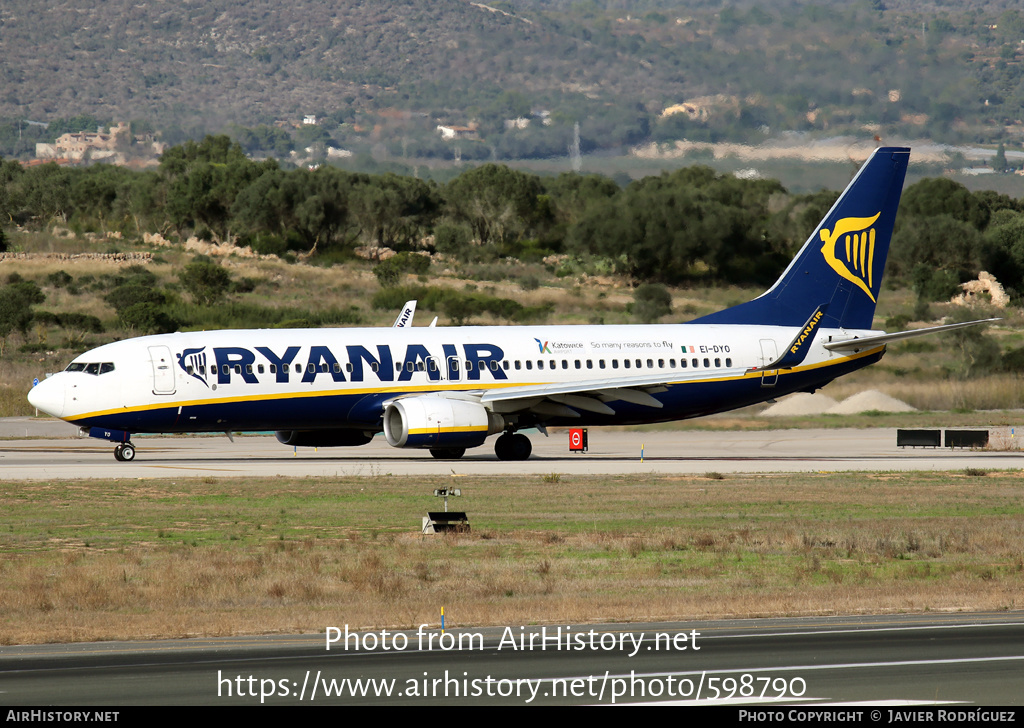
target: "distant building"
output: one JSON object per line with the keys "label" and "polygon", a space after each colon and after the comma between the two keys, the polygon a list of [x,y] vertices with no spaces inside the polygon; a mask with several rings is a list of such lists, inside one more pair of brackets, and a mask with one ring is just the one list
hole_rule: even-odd
{"label": "distant building", "polygon": [[458,140],[462,139],[471,140],[479,140],[479,135],[476,126],[455,126],[439,125],[435,128],[440,133],[442,138],[446,140]]}
{"label": "distant building", "polygon": [[127,164],[129,156],[155,158],[160,156],[166,148],[166,144],[155,140],[152,134],[131,135],[129,124],[123,122],[119,122],[105,132],[100,128],[95,132],[79,132],[62,134],[54,143],[36,143],[36,158],[40,160],[51,160],[64,159],[74,163],[91,162],[107,162],[122,166]]}
{"label": "distant building", "polygon": [[315,114],[306,114],[303,119],[303,125],[316,125],[318,122],[317,118]]}

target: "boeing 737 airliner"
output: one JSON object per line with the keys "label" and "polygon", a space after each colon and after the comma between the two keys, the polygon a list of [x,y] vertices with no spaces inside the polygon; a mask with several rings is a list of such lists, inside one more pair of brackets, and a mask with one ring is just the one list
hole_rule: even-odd
{"label": "boeing 737 airliner", "polygon": [[874,152],[771,289],[751,301],[685,324],[632,326],[408,327],[413,312],[407,309],[393,327],[364,329],[235,330],[154,335],[108,344],[85,353],[32,390],[28,399],[38,409],[82,427],[91,436],[116,442],[115,457],[124,462],[136,457],[131,434],[273,430],[282,444],[301,446],[358,446],[383,431],[389,445],[399,448],[426,448],[437,458],[457,458],[499,432],[494,448],[500,460],[524,460],[531,454],[530,440],[518,430],[550,426],[634,424],[684,419],[734,409],[798,391],[812,391],[843,375],[880,360],[888,342],[971,324],[961,324],[890,334],[870,330],[910,152],[905,148],[879,148]]}

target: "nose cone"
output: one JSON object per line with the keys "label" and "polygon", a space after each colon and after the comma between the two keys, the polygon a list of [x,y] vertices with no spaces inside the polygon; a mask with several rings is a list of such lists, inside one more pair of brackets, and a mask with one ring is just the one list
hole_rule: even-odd
{"label": "nose cone", "polygon": [[31,389],[27,397],[32,406],[49,415],[60,418],[64,412],[65,400],[65,391],[62,377],[58,375],[42,381]]}

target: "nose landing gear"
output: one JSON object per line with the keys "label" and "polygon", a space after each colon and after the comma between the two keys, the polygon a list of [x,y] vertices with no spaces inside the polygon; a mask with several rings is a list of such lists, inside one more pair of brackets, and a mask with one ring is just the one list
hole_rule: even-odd
{"label": "nose landing gear", "polygon": [[126,431],[93,427],[87,430],[84,428],[80,428],[80,434],[99,439],[103,439],[117,444],[114,451],[115,460],[122,462],[129,462],[135,459],[136,452],[136,448],[130,441],[130,433]]}

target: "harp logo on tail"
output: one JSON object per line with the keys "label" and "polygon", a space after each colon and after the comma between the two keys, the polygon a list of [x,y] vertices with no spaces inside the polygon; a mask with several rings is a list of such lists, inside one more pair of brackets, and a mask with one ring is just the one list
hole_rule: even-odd
{"label": "harp logo on tail", "polygon": [[831,232],[826,229],[820,230],[820,236],[823,242],[822,253],[829,266],[841,277],[857,285],[868,295],[872,302],[877,302],[872,292],[874,282],[873,270],[876,233],[872,226],[880,216],[880,212],[872,217],[849,217],[838,220]]}

